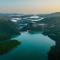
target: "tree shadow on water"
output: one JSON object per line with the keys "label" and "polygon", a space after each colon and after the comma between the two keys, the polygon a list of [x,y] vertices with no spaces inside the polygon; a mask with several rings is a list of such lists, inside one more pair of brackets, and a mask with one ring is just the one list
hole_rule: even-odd
{"label": "tree shadow on water", "polygon": [[48,53],[48,60],[60,60],[60,32],[55,32],[57,31],[53,32],[55,31],[48,31],[50,32],[45,32],[47,36],[48,34],[48,38],[49,37],[55,41],[56,43],[56,45],[51,47],[49,52]]}
{"label": "tree shadow on water", "polygon": [[3,55],[9,52],[13,49],[17,47],[17,45],[21,44],[22,43],[16,40],[4,40],[6,41],[2,40],[4,41],[0,41],[0,55]]}

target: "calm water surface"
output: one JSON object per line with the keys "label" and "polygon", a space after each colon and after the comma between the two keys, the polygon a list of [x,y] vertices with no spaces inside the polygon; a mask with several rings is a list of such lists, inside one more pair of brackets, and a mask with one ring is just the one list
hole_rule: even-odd
{"label": "calm water surface", "polygon": [[21,45],[19,45],[11,51],[9,53],[2,55],[0,55],[0,60],[48,60],[48,51],[49,51],[51,46],[55,45],[55,42],[47,36],[45,36],[39,32],[40,33],[32,33],[26,32],[22,32],[21,35],[13,39],[18,39],[16,40],[21,41]]}

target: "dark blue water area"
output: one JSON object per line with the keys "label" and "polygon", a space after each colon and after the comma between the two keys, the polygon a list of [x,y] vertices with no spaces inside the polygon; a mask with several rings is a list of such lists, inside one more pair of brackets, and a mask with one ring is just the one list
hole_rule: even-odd
{"label": "dark blue water area", "polygon": [[2,55],[0,55],[0,60],[48,60],[48,53],[50,49],[51,46],[55,45],[55,41],[54,41],[47,36],[44,35],[40,33],[36,33],[32,34],[28,32],[22,32],[21,35],[15,38],[12,39],[15,39],[21,42],[21,45],[19,45],[11,51],[9,53]]}

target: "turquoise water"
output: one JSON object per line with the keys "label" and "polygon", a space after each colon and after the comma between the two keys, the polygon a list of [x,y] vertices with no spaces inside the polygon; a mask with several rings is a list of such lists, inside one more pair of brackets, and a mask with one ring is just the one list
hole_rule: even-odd
{"label": "turquoise water", "polygon": [[42,32],[37,33],[36,31],[36,33],[22,32],[21,35],[13,39],[19,40],[17,41],[21,41],[21,45],[19,45],[15,48],[6,54],[2,55],[0,55],[0,60],[48,60],[48,51],[49,51],[51,46],[55,45],[55,41],[54,41],[47,36],[46,36],[42,34],[40,33]]}

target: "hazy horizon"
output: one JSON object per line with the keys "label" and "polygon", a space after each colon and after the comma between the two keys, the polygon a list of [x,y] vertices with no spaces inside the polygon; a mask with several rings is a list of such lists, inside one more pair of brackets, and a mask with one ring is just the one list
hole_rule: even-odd
{"label": "hazy horizon", "polygon": [[51,13],[56,12],[60,12],[60,7],[59,9],[60,5],[60,1],[58,0],[8,0],[10,1],[6,0],[0,0],[0,13],[19,13],[32,14],[39,14],[37,13],[42,14]]}

